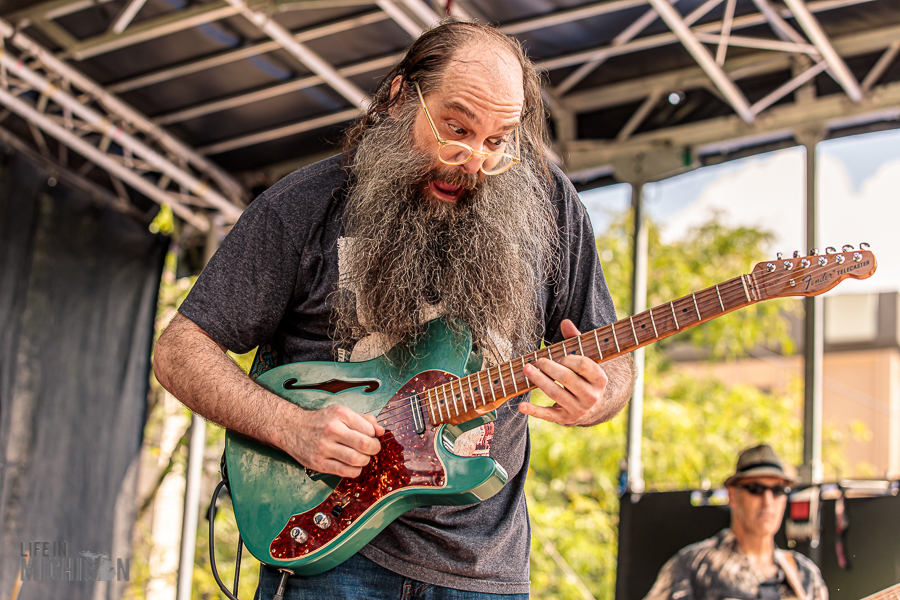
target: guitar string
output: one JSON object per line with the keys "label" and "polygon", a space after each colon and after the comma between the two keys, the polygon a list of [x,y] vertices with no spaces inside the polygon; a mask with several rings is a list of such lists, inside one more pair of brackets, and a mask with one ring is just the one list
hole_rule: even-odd
{"label": "guitar string", "polygon": [[[749,290],[746,289],[742,280],[743,275],[733,278],[733,279],[700,291],[696,292],[689,296],[685,296],[666,303],[672,307],[674,313],[674,304],[678,302],[682,302],[686,300],[691,300],[694,304],[694,306],[700,314],[695,320],[689,321],[692,327],[698,324],[704,319],[703,312],[698,309],[702,306],[707,311],[710,307],[714,307],[715,313],[722,314],[729,311],[722,311],[719,302],[720,295],[723,302],[728,302],[729,306],[735,298],[738,305],[745,301],[749,294]],[[408,401],[413,399],[420,400],[424,393],[426,396],[426,402],[430,402],[427,398],[427,392],[431,390],[436,390],[449,383],[450,385],[467,377],[476,376],[479,383],[477,388],[480,394],[484,386],[480,382],[480,374],[483,372],[489,381],[494,378],[489,373],[490,368],[472,374],[469,376],[459,378],[449,382],[435,386],[419,393],[404,397],[401,401],[400,406],[385,412],[381,415],[387,415],[387,418],[383,419],[383,426],[389,425],[402,424],[407,422],[412,415],[408,409],[410,408]],[[709,292],[717,287],[720,288],[716,297],[708,300],[701,299],[701,301],[697,303],[696,296],[697,293]],[[559,350],[565,341],[572,341],[576,337],[548,346],[551,350],[555,348]],[[685,326],[689,323],[682,321],[683,325],[679,325],[675,318],[672,323],[676,325],[677,330],[690,328]],[[668,322],[668,317],[665,311],[661,317],[661,326],[667,326]],[[749,276],[757,288],[759,288],[757,280],[756,273],[752,273],[744,276]],[[498,371],[498,376],[506,378],[501,371],[503,364],[497,365]],[[469,394],[471,400],[477,404],[478,400],[473,394]],[[682,314],[690,315],[690,309],[683,309]],[[637,344],[641,343],[637,336],[633,334],[633,338]],[[511,368],[510,375],[510,379],[515,378],[515,373]],[[449,414],[450,408],[449,404],[445,402],[444,406],[446,407]],[[388,420],[395,416],[400,419],[394,421]],[[620,326],[625,319],[615,322]],[[451,389],[451,394],[456,397],[457,394]],[[638,315],[641,315],[645,312],[649,313],[649,311],[643,311]],[[633,325],[633,316],[629,320]],[[667,305],[663,304],[656,308],[660,308]],[[401,414],[390,414],[399,411]],[[583,334],[580,337],[584,338],[587,334]],[[641,326],[646,328],[646,322]],[[511,365],[513,361],[506,361]],[[757,291],[758,302],[760,299]],[[790,279],[789,275],[786,279]],[[608,339],[604,343],[608,343]],[[471,378],[467,381],[471,382]],[[753,302],[752,297],[750,302]],[[612,325],[607,323],[607,326]],[[456,405],[454,409],[458,408]]]}
{"label": "guitar string", "polygon": [[[430,402],[427,398],[427,391],[436,390],[445,385],[451,385],[473,375],[478,375],[483,372],[489,381],[494,377],[492,376],[488,377],[488,371],[495,367],[490,367],[490,369],[486,369],[473,374],[455,379],[438,385],[421,392],[404,397],[400,401],[397,406],[387,411],[378,414],[386,417],[380,423],[385,427],[398,424],[404,424],[408,422],[412,416],[410,410],[410,400],[415,399],[420,402],[420,407],[422,406],[421,399],[424,394],[426,402]],[[737,289],[733,290],[729,289],[724,291],[725,292],[722,297],[723,301],[726,301],[731,304],[733,296],[738,299],[738,304],[746,300],[747,295],[744,291],[744,287],[740,277],[736,277],[729,281],[718,284],[721,292],[721,288],[726,285]],[[715,307],[717,313],[723,313],[719,305],[718,296],[714,299],[706,300],[702,300],[695,306],[707,309],[710,307]],[[677,302],[688,300],[696,301],[696,297],[696,293],[701,293],[715,288],[716,286],[709,287],[693,294],[695,297],[687,296],[680,298],[654,308],[660,308],[669,304],[673,305]],[[669,320],[666,312],[659,318],[664,326]],[[563,342],[559,342],[548,347],[552,350],[555,348],[558,350],[562,347]],[[511,363],[517,359],[513,359],[513,361],[507,361],[497,366],[499,375],[503,376],[502,371],[499,370],[505,363]],[[702,316],[695,321],[690,321],[692,326],[699,324],[698,322],[703,320],[703,311],[700,311]],[[690,328],[686,327],[687,323],[683,322],[685,324],[676,328],[679,330],[685,330]],[[468,394],[476,404],[479,400],[472,394]],[[510,370],[510,379],[515,378],[515,372]],[[449,414],[450,408],[449,403],[444,404]],[[480,394],[482,386],[479,381],[479,386],[474,389],[478,389]],[[398,417],[398,419],[393,421],[388,420],[392,417]],[[566,339],[565,341],[569,342],[577,337]],[[690,309],[683,309],[683,314],[688,312]],[[625,319],[615,322],[620,325]],[[582,334],[582,338],[593,332],[589,332],[586,334]],[[450,389],[453,396],[459,396],[454,392]],[[635,337],[635,341],[639,343],[641,342]],[[524,354],[523,357],[533,353]],[[542,349],[535,352],[541,353]],[[608,324],[600,328],[608,326],[612,324]],[[608,339],[604,343],[608,343]],[[755,274],[750,274],[751,277]],[[672,324],[677,324],[677,321]]]}
{"label": "guitar string", "polygon": [[[696,321],[690,321],[692,327],[681,326],[673,319],[676,326],[676,330],[687,330],[699,324],[704,319],[703,312],[699,310],[700,306],[707,310],[710,306],[715,309],[716,316],[730,312],[729,308],[723,311],[720,305],[726,302],[731,305],[733,299],[737,299],[736,304],[740,304],[745,301],[749,295],[749,289],[745,287],[744,277],[749,277],[757,291],[757,300],[750,299],[750,303],[755,303],[764,300],[760,295],[759,291],[762,287],[759,283],[759,275],[769,275],[760,271],[752,271],[751,273],[738,276],[724,282],[703,289],[693,293],[641,312],[638,315],[648,314],[654,309],[671,305],[674,312],[674,303],[692,300],[700,315]],[[421,409],[423,405],[422,398],[425,395],[425,401],[431,406],[431,401],[427,399],[427,393],[432,390],[436,390],[446,385],[455,383],[464,379],[471,383],[471,379],[466,379],[475,374],[478,378],[478,389],[480,394],[483,390],[483,386],[480,382],[480,373],[484,373],[489,382],[493,377],[488,373],[493,367],[481,371],[440,384],[421,392],[404,397],[399,403],[398,401],[399,406],[383,412],[379,412],[376,416],[382,416],[382,426],[408,423],[412,416],[409,410],[410,406],[410,400],[415,399]],[[584,338],[588,336],[596,330],[592,330],[584,334],[554,344],[545,348],[513,359],[497,365],[498,375],[505,380],[502,369],[505,364],[509,364],[510,372],[509,378],[511,382],[515,379],[517,382],[516,374],[512,366],[514,361],[519,358],[523,358],[531,354],[539,353],[543,354],[543,350],[550,349],[559,349],[563,348],[563,344],[579,337]],[[801,272],[785,271],[780,271],[779,276],[775,277],[769,278],[766,283],[775,285],[787,283]],[[715,288],[719,288],[716,297],[708,300],[702,299],[698,303],[695,296],[699,293],[710,292],[717,289]],[[633,318],[637,315],[633,315],[628,319],[622,319],[611,324],[603,325],[600,329],[618,324],[621,325],[624,321],[628,320],[633,323]],[[820,265],[813,266],[812,264],[808,271],[802,271],[804,273],[820,270],[823,271],[827,269]],[[660,317],[661,323],[665,323],[669,320],[665,312]],[[479,401],[473,394],[469,394],[473,404]],[[690,309],[683,309],[682,314],[690,315]],[[450,408],[449,403],[444,403],[449,415]],[[450,392],[452,396],[458,396],[451,388]],[[634,334],[633,334],[634,341],[641,343]],[[399,420],[389,421],[392,417],[397,417]],[[737,289],[730,289],[722,290],[725,286]],[[615,331],[612,327],[610,332],[615,333]],[[839,253],[842,255],[851,253]],[[603,343],[608,343],[608,339]],[[454,409],[459,408],[454,405]],[[654,336],[656,339],[660,336]],[[462,414],[468,411],[464,410]],[[642,327],[646,327],[645,323]]]}
{"label": "guitar string", "polygon": [[[500,381],[488,372],[496,367],[498,372],[498,377],[502,377],[505,381],[508,377],[502,373],[502,367],[508,363],[510,366],[510,373],[509,378],[511,382],[515,377],[516,373],[512,368],[512,362],[516,360],[515,358],[511,361],[505,361],[505,362],[480,371],[471,375],[458,378],[451,381],[440,384],[419,393],[404,397],[401,401],[402,405],[379,414],[386,415],[390,418],[391,414],[400,411],[403,413],[408,413],[407,409],[409,408],[407,401],[414,399],[420,400],[424,393],[426,397],[426,402],[428,402],[427,397],[427,392],[433,390],[437,390],[446,385],[452,385],[457,382],[473,375],[477,377],[476,381],[481,380],[480,379],[480,374],[484,374],[485,378],[489,380],[493,379]],[[731,287],[737,288],[737,290],[726,289],[723,298],[726,301],[731,305],[732,295],[739,299],[739,303],[747,298],[745,296],[743,283],[738,288],[740,281],[740,277],[737,277],[732,280],[719,284],[720,288],[727,285]],[[699,308],[701,305],[704,309],[708,309],[711,307],[716,307],[716,313],[722,313],[721,309],[718,302],[718,295],[715,299],[703,300],[696,304],[696,294],[716,288],[713,285],[711,288],[707,288],[693,294],[694,298],[687,296],[674,300],[666,304],[671,304],[673,305],[677,302],[687,300],[691,300],[695,302],[695,306]],[[555,349],[559,350],[564,342],[559,342],[548,347],[551,349]],[[661,325],[664,325],[668,323],[668,318],[666,313],[661,316]],[[393,424],[397,422],[403,422],[405,419],[398,421],[389,422],[386,418],[383,424]],[[692,326],[698,324],[698,321],[702,321],[702,316],[696,321],[691,321]],[[478,387],[476,387],[480,395],[483,385],[479,382]],[[579,336],[583,338],[589,335],[593,330]],[[571,340],[577,339],[577,336],[564,341],[571,342]],[[445,403],[444,406],[446,406],[448,411],[450,410],[449,403]],[[451,388],[451,394],[454,396],[458,396]],[[479,400],[475,397],[470,398],[477,403]],[[616,324],[621,325],[624,320],[617,321]],[[684,326],[678,326],[678,329],[688,329]],[[634,335],[633,337],[637,343],[641,343]],[[407,415],[401,414],[395,416],[404,417]],[[689,309],[683,309],[683,313],[688,312]],[[522,356],[524,357],[535,353],[533,352]],[[660,308],[667,305],[663,304],[656,308]],[[610,325],[610,324],[601,327],[601,329]],[[646,327],[644,323],[641,328]],[[536,352],[541,353],[542,349]],[[475,396],[472,394],[467,394],[470,396]],[[641,311],[645,313],[650,311]],[[608,339],[604,342],[608,343]]]}
{"label": "guitar string", "polygon": [[[654,308],[661,308],[669,304],[672,308],[674,314],[674,304],[678,302],[682,302],[686,300],[692,300],[700,315],[696,321],[690,321],[692,327],[698,325],[704,319],[703,312],[699,310],[700,305],[707,310],[710,306],[714,307],[716,313],[723,314],[730,311],[722,311],[719,300],[721,297],[721,303],[727,302],[730,306],[733,299],[737,298],[737,305],[745,301],[749,295],[749,291],[744,284],[743,277],[749,277],[756,288],[760,288],[757,275],[762,273],[755,271],[748,274],[738,276],[727,281],[704,289],[687,296],[682,297]],[[427,392],[431,390],[436,390],[447,384],[452,384],[463,379],[470,378],[466,380],[470,383],[472,374],[477,376],[479,394],[482,392],[483,387],[480,381],[480,374],[484,372],[489,381],[493,378],[489,373],[490,369],[486,369],[433,387],[419,393],[408,396],[403,398],[399,406],[386,412],[379,413],[388,417],[383,419],[383,426],[388,425],[402,424],[408,422],[412,415],[409,410],[410,406],[409,400],[416,399],[422,407],[420,400],[424,393],[430,408],[432,404],[427,398]],[[695,296],[699,293],[709,292],[719,287],[718,293],[715,298],[711,298],[708,300],[702,300],[698,303]],[[780,272],[779,277],[772,278],[775,283],[784,283],[792,278],[794,274],[790,272]],[[563,344],[579,337],[583,338],[594,331],[551,345],[546,348],[553,349],[562,349],[566,353]],[[676,318],[672,320],[676,326],[676,330],[689,329],[684,321],[684,325],[679,325]],[[513,361],[506,361],[510,366],[510,380],[515,379],[516,374],[512,368]],[[505,362],[497,365],[499,377],[504,377],[502,371],[502,367]],[[665,313],[660,317],[663,324],[668,322],[667,314]],[[472,394],[468,394],[474,405],[479,400]],[[612,324],[608,324],[602,327],[618,324],[619,326],[627,319],[622,319]],[[449,403],[445,402],[445,406],[449,415],[450,409]],[[690,314],[689,309],[683,309],[682,314]],[[388,420],[392,417],[399,417],[399,420],[393,421]],[[640,343],[635,334],[632,335],[635,342]],[[757,302],[762,300],[758,291],[757,292]],[[458,397],[451,387],[451,394]],[[725,289],[723,294],[723,287],[735,288],[737,289]],[[637,315],[633,315],[629,320],[633,325],[633,317]],[[645,312],[649,314],[650,311],[642,311],[641,315]],[[396,412],[400,410],[400,414],[391,414]],[[819,269],[821,267],[815,267],[811,270]],[[611,332],[615,334],[615,330],[611,328]],[[542,350],[536,352],[543,354]],[[754,302],[751,297],[750,303]],[[644,323],[641,328],[646,327]],[[482,406],[486,405],[488,403],[483,403]],[[459,406],[454,406],[455,410]],[[608,343],[608,339],[604,343]]]}

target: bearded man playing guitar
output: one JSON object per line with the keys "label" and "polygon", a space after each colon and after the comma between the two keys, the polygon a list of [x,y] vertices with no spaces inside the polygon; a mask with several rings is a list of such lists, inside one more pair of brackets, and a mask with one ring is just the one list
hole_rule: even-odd
{"label": "bearded man playing guitar", "polygon": [[[490,27],[471,23],[445,23],[424,33],[384,80],[365,116],[348,132],[346,153],[293,172],[256,199],[231,231],[156,346],[154,369],[160,383],[192,410],[225,428],[283,451],[312,473],[357,478],[384,447],[387,423],[337,403],[310,411],[277,396],[244,374],[225,354],[260,347],[252,374],[270,366],[303,361],[364,361],[419,340],[427,322],[440,316],[470,329],[475,351],[491,366],[538,348],[615,321],[615,313],[598,258],[589,220],[569,180],[543,157],[547,136],[538,75],[517,42]],[[600,364],[576,352],[523,364],[524,375],[555,402],[550,408],[532,405],[525,393],[497,410],[497,419],[456,438],[452,453],[490,455],[509,477],[501,489],[483,502],[461,506],[423,506],[404,513],[349,559],[323,573],[289,578],[286,598],[479,598],[528,596],[530,531],[523,489],[530,452],[527,418],[531,416],[569,426],[590,426],[615,417],[630,397],[635,371],[626,355]],[[263,565],[257,597],[272,597],[279,574]],[[417,360],[413,351],[397,361]]]}

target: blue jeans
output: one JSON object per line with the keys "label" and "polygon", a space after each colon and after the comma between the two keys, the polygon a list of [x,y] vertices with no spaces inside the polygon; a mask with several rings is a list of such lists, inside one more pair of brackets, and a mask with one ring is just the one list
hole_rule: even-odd
{"label": "blue jeans", "polygon": [[[382,567],[360,555],[356,554],[335,568],[320,574],[306,577],[294,576],[289,578],[284,598],[288,600],[528,600],[528,594],[517,594],[509,595],[462,591],[419,582],[402,576]],[[280,574],[277,570],[262,566],[255,600],[271,600],[275,592]]]}

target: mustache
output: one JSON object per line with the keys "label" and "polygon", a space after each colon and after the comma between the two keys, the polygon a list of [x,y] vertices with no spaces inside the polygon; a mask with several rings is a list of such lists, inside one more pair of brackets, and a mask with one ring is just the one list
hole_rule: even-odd
{"label": "mustache", "polygon": [[458,186],[467,191],[473,191],[477,188],[479,181],[477,174],[467,173],[458,166],[452,167],[442,167],[436,168],[428,173],[425,184],[428,184],[434,181],[440,181],[454,186]]}

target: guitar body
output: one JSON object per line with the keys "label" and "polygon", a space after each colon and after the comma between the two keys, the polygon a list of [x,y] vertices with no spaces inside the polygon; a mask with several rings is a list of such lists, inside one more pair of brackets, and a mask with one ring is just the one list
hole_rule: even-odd
{"label": "guitar body", "polygon": [[[308,471],[287,454],[229,430],[225,448],[228,480],[237,523],[247,548],[261,562],[302,575],[312,575],[331,569],[353,555],[396,518],[410,509],[427,505],[460,505],[476,503],[498,493],[508,476],[499,464],[489,457],[461,457],[450,452],[458,435],[497,418],[492,412],[457,426],[444,424],[434,427],[416,399],[419,392],[480,370],[482,360],[471,352],[470,334],[455,334],[441,318],[428,323],[425,334],[416,342],[411,358],[402,363],[393,352],[363,363],[310,362],[286,364],[261,374],[256,382],[303,408],[316,409],[338,403],[361,413],[374,413],[387,431],[381,439],[382,449],[357,478],[348,479]],[[397,364],[407,365],[398,371]]]}

